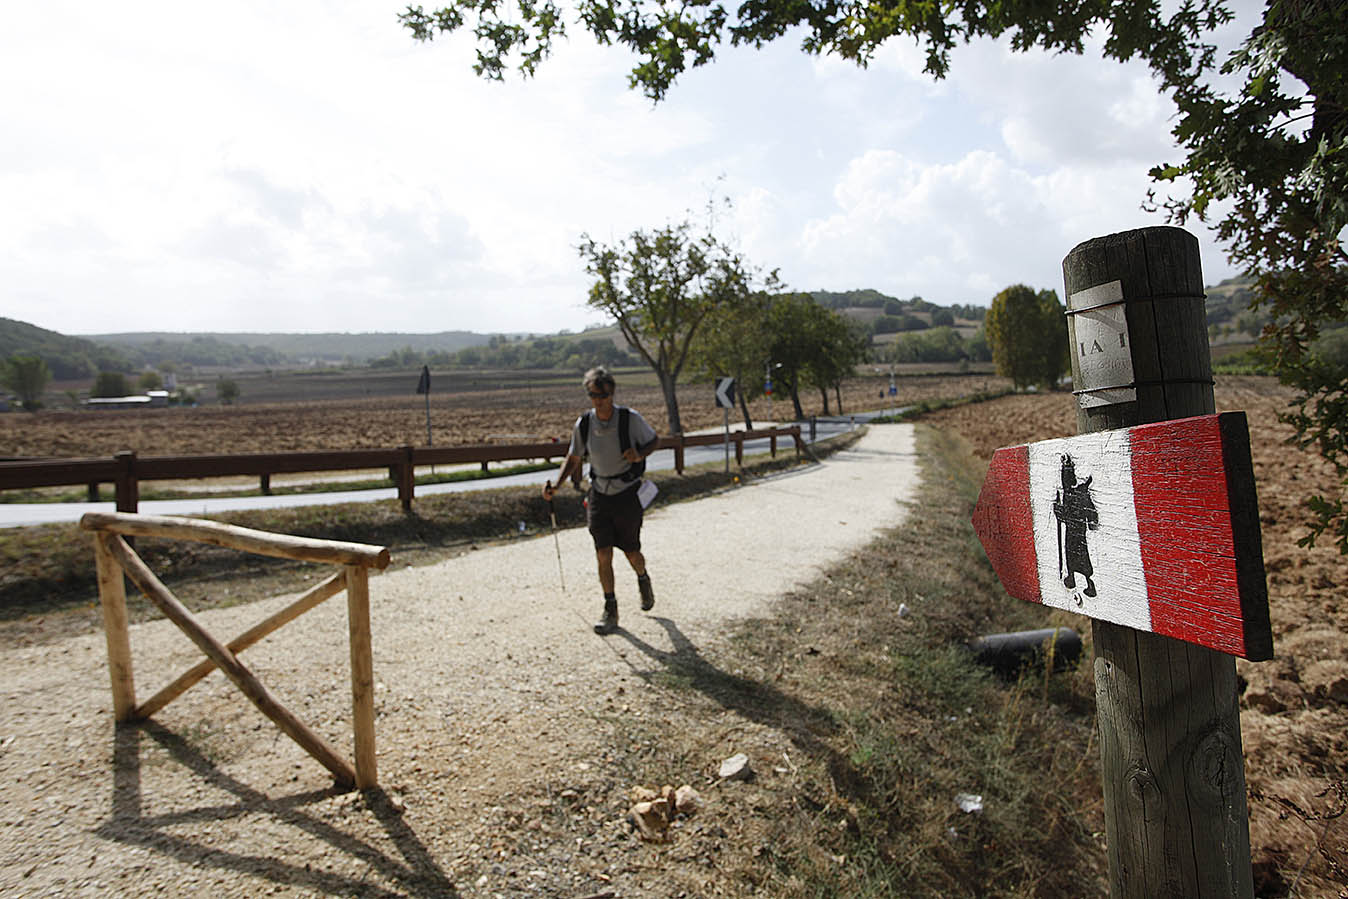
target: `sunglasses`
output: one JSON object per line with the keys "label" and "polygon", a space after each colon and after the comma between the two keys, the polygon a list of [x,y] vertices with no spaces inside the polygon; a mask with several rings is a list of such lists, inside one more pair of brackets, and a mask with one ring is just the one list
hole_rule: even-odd
{"label": "sunglasses", "polygon": [[599,392],[587,391],[589,397],[593,399],[601,399],[608,398],[611,394],[607,392]]}

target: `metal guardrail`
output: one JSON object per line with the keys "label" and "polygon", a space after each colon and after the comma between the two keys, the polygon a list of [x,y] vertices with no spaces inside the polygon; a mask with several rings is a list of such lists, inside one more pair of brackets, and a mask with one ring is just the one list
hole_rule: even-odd
{"label": "metal guardrail", "polygon": [[[91,501],[97,501],[100,483],[114,484],[116,511],[135,513],[139,507],[139,482],[253,475],[259,477],[262,493],[270,493],[270,475],[281,474],[387,468],[405,512],[410,511],[414,494],[414,473],[417,466],[480,463],[485,472],[490,462],[561,458],[567,453],[567,442],[550,441],[518,444],[423,447],[403,446],[389,449],[213,455],[139,456],[133,451],[118,452],[112,458],[52,459],[0,462],[0,490],[87,485]],[[728,439],[735,444],[736,464],[742,464],[744,441],[769,438],[772,455],[776,454],[778,438],[792,438],[798,453],[805,447],[799,426],[731,432]],[[725,444],[725,434],[677,435],[660,438],[656,450],[674,450],[676,472],[683,473],[685,447]]]}

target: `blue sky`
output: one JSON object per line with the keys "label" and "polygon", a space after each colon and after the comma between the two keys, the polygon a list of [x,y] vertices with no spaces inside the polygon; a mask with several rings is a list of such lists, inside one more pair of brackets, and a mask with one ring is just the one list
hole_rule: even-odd
{"label": "blue sky", "polygon": [[[100,3],[75,0],[56,14],[38,4],[12,4],[0,33],[0,315],[76,335],[125,331],[560,331],[603,321],[583,304],[588,284],[576,247],[583,232],[605,242],[692,216],[701,225],[709,198],[729,198],[714,227],[754,263],[799,290],[868,288],[942,303],[985,303],[1013,282],[1062,291],[1061,259],[1083,239],[1164,221],[1141,211],[1149,165],[1180,158],[1169,137],[1173,109],[1141,66],[1103,62],[1096,47],[1079,57],[1019,54],[988,40],[958,50],[945,82],[925,77],[918,48],[891,41],[866,71],[836,59],[805,56],[792,35],[763,51],[725,50],[715,63],[685,75],[658,107],[625,86],[630,58],[620,50],[596,47],[577,31],[530,80],[482,81],[471,73],[472,44],[460,38],[417,44],[397,24],[398,3],[295,0],[202,5],[164,2]],[[1205,281],[1215,283],[1235,273],[1201,224],[1189,226],[1202,242]],[[1228,37],[1247,34],[1259,5],[1246,1]]]}

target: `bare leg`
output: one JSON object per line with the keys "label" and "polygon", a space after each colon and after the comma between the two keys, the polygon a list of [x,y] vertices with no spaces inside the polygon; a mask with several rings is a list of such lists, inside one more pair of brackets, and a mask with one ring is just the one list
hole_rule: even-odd
{"label": "bare leg", "polygon": [[613,567],[613,547],[596,548],[598,573],[602,591],[606,595],[615,593],[615,579]]}
{"label": "bare leg", "polygon": [[637,575],[642,577],[646,572],[646,566],[644,556],[638,549],[634,551],[625,551],[626,556],[629,563]]}

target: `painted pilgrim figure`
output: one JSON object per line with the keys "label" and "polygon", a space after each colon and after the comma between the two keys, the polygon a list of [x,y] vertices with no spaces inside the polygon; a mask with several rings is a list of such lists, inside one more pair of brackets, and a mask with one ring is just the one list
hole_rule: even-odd
{"label": "painted pilgrim figure", "polygon": [[1098,529],[1098,514],[1090,494],[1091,476],[1079,482],[1076,477],[1074,462],[1069,455],[1063,455],[1061,473],[1062,488],[1055,499],[1053,510],[1058,523],[1060,575],[1066,587],[1074,589],[1076,585],[1075,574],[1084,576],[1086,583],[1083,593],[1088,597],[1096,597],[1096,589],[1092,577],[1094,572],[1087,545],[1087,530]]}

